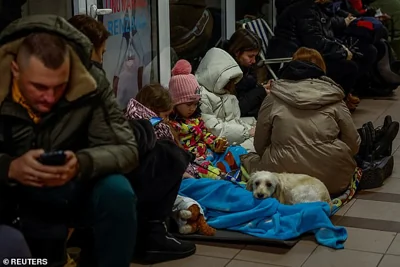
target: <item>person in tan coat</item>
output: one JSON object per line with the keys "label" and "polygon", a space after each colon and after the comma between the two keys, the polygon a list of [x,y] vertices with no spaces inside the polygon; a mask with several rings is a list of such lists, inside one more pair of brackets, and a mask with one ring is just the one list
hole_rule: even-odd
{"label": "person in tan coat", "polygon": [[325,75],[326,69],[324,62],[320,54],[315,50],[301,47],[294,55],[293,59],[282,72],[282,79],[271,82],[270,94],[265,99],[260,110],[257,123],[254,142],[256,153],[251,153],[242,157],[243,165],[250,173],[259,170],[266,170],[279,173],[283,172],[305,174],[318,178],[325,184],[332,195],[339,194],[346,190],[356,169],[356,162],[353,157],[359,152],[360,138],[347,107],[343,100],[345,95],[341,87]]}

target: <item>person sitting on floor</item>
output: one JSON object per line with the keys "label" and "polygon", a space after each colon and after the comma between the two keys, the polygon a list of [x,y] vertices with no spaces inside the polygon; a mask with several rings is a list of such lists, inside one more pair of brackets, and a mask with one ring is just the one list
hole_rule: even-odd
{"label": "person sitting on floor", "polygon": [[331,194],[340,194],[347,189],[354,174],[357,166],[354,157],[359,150],[360,138],[347,107],[343,100],[344,96],[344,90],[332,80],[326,76],[326,67],[321,55],[318,51],[304,47],[297,50],[291,62],[282,70],[281,80],[271,82],[271,94],[265,99],[261,108],[257,124],[254,143],[257,153],[242,156],[244,167],[250,172],[257,170],[266,170],[280,173],[283,172],[305,174],[318,178],[325,184]]}
{"label": "person sitting on floor", "polygon": [[217,136],[224,136],[230,144],[237,144],[242,146],[249,151],[254,151],[253,141],[256,119],[253,117],[241,117],[240,111],[239,102],[235,95],[235,86],[241,79],[243,74],[235,59],[222,49],[217,48],[213,48],[209,50],[201,61],[195,75],[200,85],[199,89],[201,97],[200,104],[201,116],[210,132]]}
{"label": "person sitting on floor", "polygon": [[[178,133],[178,137],[182,146],[188,151],[195,155],[196,160],[203,166],[210,168],[212,165],[217,166],[218,164],[219,155],[223,154],[228,148],[228,141],[223,137],[217,137],[209,131],[201,117],[201,112],[199,108],[199,102],[201,97],[198,83],[194,75],[191,74],[191,66],[189,62],[185,60],[179,60],[174,67],[172,71],[172,77],[170,81],[169,86],[174,107],[173,112],[170,117],[170,122],[174,130]],[[210,173],[200,173],[201,176],[210,178]]]}

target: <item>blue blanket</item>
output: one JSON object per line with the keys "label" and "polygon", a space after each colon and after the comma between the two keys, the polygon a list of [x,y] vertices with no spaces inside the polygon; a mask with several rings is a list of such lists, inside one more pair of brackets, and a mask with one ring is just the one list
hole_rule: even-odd
{"label": "blue blanket", "polygon": [[280,204],[277,200],[272,198],[260,200],[253,197],[252,193],[246,190],[240,185],[224,180],[198,179],[186,179],[182,181],[179,194],[196,200],[203,207],[209,225],[217,229],[224,229],[241,232],[261,238],[283,240],[287,240],[296,238],[305,233],[314,233],[318,243],[325,246],[337,249],[342,249],[347,238],[346,228],[334,226],[329,219],[330,209],[328,204],[320,202],[316,203],[308,203],[292,205],[286,205]]}

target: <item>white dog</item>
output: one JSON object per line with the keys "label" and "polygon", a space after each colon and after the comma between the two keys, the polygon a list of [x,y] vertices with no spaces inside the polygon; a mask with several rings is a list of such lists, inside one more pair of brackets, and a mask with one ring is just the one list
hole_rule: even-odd
{"label": "white dog", "polygon": [[331,205],[331,199],[328,191],[325,185],[319,180],[310,176],[302,174],[278,173],[274,173],[266,171],[259,171],[251,174],[246,186],[246,189],[253,192],[254,197],[260,199],[272,197],[277,199],[281,204],[290,204],[312,202],[320,202],[318,201],[326,202]]}

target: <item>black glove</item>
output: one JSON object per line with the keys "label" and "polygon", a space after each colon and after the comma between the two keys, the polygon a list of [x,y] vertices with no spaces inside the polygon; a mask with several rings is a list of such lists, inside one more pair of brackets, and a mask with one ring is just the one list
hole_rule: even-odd
{"label": "black glove", "polygon": [[148,120],[143,119],[140,119],[136,120],[130,120],[129,123],[132,129],[137,141],[139,153],[139,157],[146,155],[149,151],[153,149],[156,143],[157,139],[154,129],[152,125]]}

